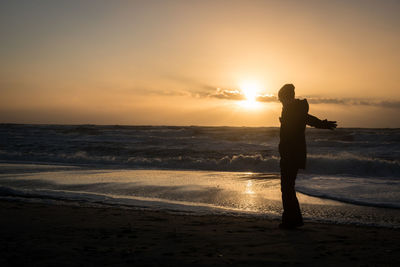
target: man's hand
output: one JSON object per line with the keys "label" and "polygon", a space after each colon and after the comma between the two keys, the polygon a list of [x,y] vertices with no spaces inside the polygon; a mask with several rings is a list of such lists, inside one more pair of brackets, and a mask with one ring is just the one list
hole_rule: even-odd
{"label": "man's hand", "polygon": [[327,129],[334,130],[337,126],[337,122],[335,121],[329,121],[325,119],[325,121],[324,119],[321,123],[321,128],[323,129]]}

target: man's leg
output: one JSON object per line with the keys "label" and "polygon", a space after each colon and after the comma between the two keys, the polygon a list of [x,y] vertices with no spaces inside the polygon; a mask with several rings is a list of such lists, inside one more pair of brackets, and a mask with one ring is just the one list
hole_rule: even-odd
{"label": "man's leg", "polygon": [[291,164],[281,160],[281,186],[283,209],[284,209],[282,217],[282,221],[283,225],[290,227],[294,227],[303,225],[303,222],[298,200],[296,196],[295,186],[295,182],[298,170],[298,168],[290,165]]}

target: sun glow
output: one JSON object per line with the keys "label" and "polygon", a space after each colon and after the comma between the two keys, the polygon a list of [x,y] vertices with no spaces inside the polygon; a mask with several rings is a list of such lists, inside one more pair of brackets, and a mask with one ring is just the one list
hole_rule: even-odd
{"label": "sun glow", "polygon": [[246,186],[245,194],[254,195],[255,193],[253,190],[253,184],[251,180],[248,180]]}
{"label": "sun glow", "polygon": [[253,82],[245,82],[240,85],[240,89],[243,94],[245,98],[245,100],[241,101],[239,104],[243,107],[249,109],[259,108],[259,104],[257,101],[257,97],[259,93],[259,86],[257,83]]}

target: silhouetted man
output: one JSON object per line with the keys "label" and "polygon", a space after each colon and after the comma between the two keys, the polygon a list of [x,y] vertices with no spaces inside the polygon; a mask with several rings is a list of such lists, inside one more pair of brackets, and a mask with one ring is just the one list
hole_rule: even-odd
{"label": "silhouetted man", "polygon": [[281,186],[283,209],[282,222],[278,227],[286,229],[292,229],[303,225],[303,221],[295,189],[295,180],[299,169],[305,169],[306,161],[306,152],[305,129],[307,125],[322,129],[329,129],[333,130],[337,125],[335,121],[321,120],[313,116],[308,114],[309,106],[306,99],[303,100],[295,99],[295,88],[293,84],[285,84],[280,90],[278,96],[283,106],[282,110],[282,114],[280,118],[281,125],[280,130],[280,139],[279,150],[281,157],[280,163],[281,175]]}

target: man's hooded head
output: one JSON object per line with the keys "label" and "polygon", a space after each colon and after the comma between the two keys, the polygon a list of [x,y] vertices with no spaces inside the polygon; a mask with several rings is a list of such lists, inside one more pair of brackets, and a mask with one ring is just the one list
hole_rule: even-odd
{"label": "man's hooded head", "polygon": [[279,91],[278,96],[279,100],[284,104],[289,102],[293,100],[295,97],[295,86],[292,84],[285,84]]}

